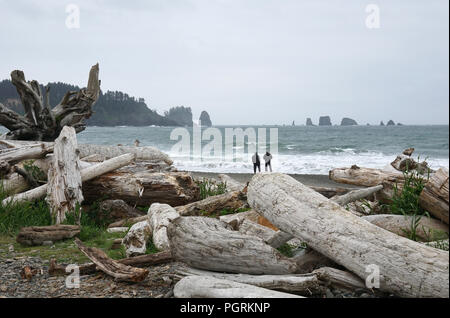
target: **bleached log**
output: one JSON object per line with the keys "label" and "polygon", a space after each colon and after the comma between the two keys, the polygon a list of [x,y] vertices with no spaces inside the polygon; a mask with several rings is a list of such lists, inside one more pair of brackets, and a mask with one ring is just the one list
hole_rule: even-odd
{"label": "bleached log", "polygon": [[80,233],[80,227],[73,225],[53,225],[51,226],[37,226],[27,227],[21,228],[17,236],[16,241],[23,245],[29,246],[42,245],[46,241],[50,241],[54,242],[66,239],[72,238]]}
{"label": "bleached log", "polygon": [[136,155],[136,160],[158,161],[162,161],[171,166],[173,162],[168,155],[162,152],[158,149],[154,147],[148,146],[143,147],[121,146],[96,145],[92,144],[80,144],[79,146],[81,158],[86,157],[92,155],[98,155],[108,159],[129,153]]}
{"label": "bleached log", "polygon": [[362,168],[355,166],[350,167],[352,168],[340,168],[332,169],[329,173],[329,178],[334,181],[340,183],[371,187],[379,185],[385,180],[389,179],[394,181],[404,179],[403,173],[397,172],[392,172],[384,170],[368,168]]}
{"label": "bleached log", "polygon": [[[100,175],[127,165],[134,160],[134,154],[125,154],[118,157],[110,159],[102,163],[97,164],[84,169],[81,172],[81,178],[83,182],[90,180]],[[38,187],[33,189],[26,192],[14,195],[7,198],[2,201],[3,205],[19,202],[28,201],[33,201],[37,199],[41,198],[45,196],[47,192],[47,184]]]}
{"label": "bleached log", "polygon": [[106,160],[106,157],[98,154],[94,154],[83,157],[80,157],[83,161],[88,162],[102,162]]}
{"label": "bleached log", "polygon": [[243,234],[246,235],[254,236],[260,238],[264,241],[265,241],[271,238],[275,232],[275,231],[267,227],[261,225],[257,223],[251,221],[247,219],[245,219],[240,226],[238,231]]}
{"label": "bleached log", "polygon": [[369,275],[366,271],[368,265],[374,264],[380,268],[380,290],[391,292],[400,296],[411,297],[449,297],[449,253],[431,248],[389,232],[349,213],[337,204],[325,198],[289,176],[277,173],[269,174],[262,173],[254,176],[249,184],[248,193],[248,201],[251,207],[257,211],[282,230],[302,239],[313,249],[343,266],[364,280]]}
{"label": "bleached log", "polygon": [[244,189],[245,185],[237,181],[231,177],[225,174],[219,174],[218,177],[222,182],[226,184],[226,187],[228,192],[237,191],[241,191]]}
{"label": "bleached log", "polygon": [[53,151],[53,147],[51,146],[47,147],[46,145],[42,144],[37,144],[37,145],[8,149],[0,151],[0,176],[5,175],[9,172],[11,166],[24,160],[33,159],[40,159],[45,157],[49,153]]}
{"label": "bleached log", "polygon": [[449,224],[449,173],[448,169],[444,168],[439,168],[430,178],[426,184],[420,195],[419,200],[419,204],[426,210],[435,217],[441,220],[447,224]]}
{"label": "bleached log", "polygon": [[303,298],[297,295],[275,291],[259,287],[253,286],[248,284],[244,284],[228,280],[220,279],[208,276],[187,276],[180,280],[174,287],[174,296],[177,298]]}
{"label": "bleached log", "polygon": [[221,273],[196,269],[185,266],[180,266],[175,269],[178,276],[203,276],[212,277],[218,279],[222,279],[239,283],[251,285],[263,288],[291,293],[294,293],[305,296],[309,296],[322,293],[322,288],[319,284],[319,280],[315,274],[301,274],[279,275],[260,275],[238,274]]}
{"label": "bleached log", "polygon": [[150,207],[148,213],[148,223],[152,230],[153,243],[158,250],[170,250],[170,245],[169,240],[167,236],[167,227],[171,221],[180,216],[179,215],[174,208],[169,205],[165,204],[153,203]]}
{"label": "bleached log", "polygon": [[149,221],[143,221],[133,225],[129,230],[125,237],[123,238],[122,243],[125,247],[127,257],[142,255],[146,253],[146,244],[148,240],[152,235],[152,229],[148,222]]}
{"label": "bleached log", "polygon": [[77,246],[83,254],[87,256],[98,268],[107,274],[115,278],[120,281],[139,282],[145,279],[149,272],[147,269],[145,269],[128,266],[113,260],[107,256],[105,252],[100,249],[92,247],[87,247],[76,237],[75,242]]}
{"label": "bleached log", "polygon": [[364,281],[357,276],[349,272],[344,271],[330,267],[322,267],[311,272],[317,275],[318,279],[322,281],[327,285],[329,285],[340,288],[344,288],[349,290],[362,289],[367,289]]}
{"label": "bleached log", "polygon": [[129,228],[127,227],[111,227],[106,230],[109,233],[124,233],[129,231]]}
{"label": "bleached log", "polygon": [[82,183],[79,162],[76,134],[75,129],[65,125],[55,143],[52,164],[48,172],[47,195],[46,200],[49,204],[50,208],[50,212],[56,224],[60,224],[64,222],[66,218],[66,213],[75,210],[77,205],[81,204],[83,200],[82,189]]}
{"label": "bleached log", "polygon": [[231,229],[224,223],[216,219],[207,217],[179,217],[169,224],[167,232],[173,257],[177,260],[181,261],[193,267],[201,269],[234,273],[259,274],[285,274],[294,273],[297,269],[295,262],[285,257],[276,250],[266,244],[260,239],[252,236],[244,235]]}
{"label": "bleached log", "polygon": [[342,206],[344,206],[349,203],[352,202],[368,197],[382,189],[383,187],[382,185],[378,185],[376,186],[363,189],[354,190],[346,194],[339,196],[332,197],[331,200]]}
{"label": "bleached log", "polygon": [[115,171],[111,173],[104,174],[90,181],[83,184],[83,192],[86,202],[93,202],[100,197],[107,197],[124,200],[128,204],[133,205],[148,206],[155,202],[164,203],[174,206],[184,205],[199,200],[200,192],[198,185],[194,181],[190,173],[184,172],[173,172],[157,173],[149,171],[143,171],[132,173],[125,171]]}
{"label": "bleached log", "polygon": [[[412,224],[417,216],[384,214],[383,214],[364,216],[361,218],[373,224],[393,233],[407,238],[412,230]],[[423,215],[417,223],[416,234],[421,241],[431,241],[436,240],[436,236],[448,236],[449,230],[448,225],[437,220]]]}
{"label": "bleached log", "polygon": [[236,191],[232,192],[228,192],[220,195],[211,196],[203,200],[190,203],[186,205],[175,207],[176,211],[182,216],[209,215],[217,213],[225,209],[235,210],[242,207],[246,205],[246,195],[240,191]]}

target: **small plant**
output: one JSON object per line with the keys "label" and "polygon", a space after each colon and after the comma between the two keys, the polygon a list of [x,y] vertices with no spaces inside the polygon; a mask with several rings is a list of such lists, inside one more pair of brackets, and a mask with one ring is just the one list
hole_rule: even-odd
{"label": "small plant", "polygon": [[213,181],[209,179],[205,179],[201,181],[196,181],[200,189],[200,197],[202,200],[207,198],[208,197],[223,194],[226,192],[226,183],[220,182],[220,183]]}
{"label": "small plant", "polygon": [[37,181],[37,182],[44,183],[47,178],[47,174],[42,171],[39,167],[32,165],[34,164],[34,160],[29,160],[24,162],[23,167],[26,172],[31,175],[33,179]]}
{"label": "small plant", "polygon": [[294,254],[293,247],[287,243],[284,244],[278,248],[277,249],[281,254],[287,257],[292,257]]}

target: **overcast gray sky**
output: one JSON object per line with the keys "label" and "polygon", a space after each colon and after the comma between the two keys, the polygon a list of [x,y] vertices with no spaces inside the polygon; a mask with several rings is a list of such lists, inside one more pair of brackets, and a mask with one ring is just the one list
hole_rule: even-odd
{"label": "overcast gray sky", "polygon": [[[316,124],[320,115],[331,115],[333,123],[339,123],[342,117],[352,117],[361,124],[370,123],[374,124],[391,119],[408,124],[448,124],[449,108],[449,0],[366,0],[176,0],[122,1],[0,0],[0,79],[8,78],[13,69],[24,69],[26,77],[40,82],[59,81],[85,86],[90,65],[99,62],[103,90],[121,90],[133,96],[145,98],[148,106],[162,113],[172,106],[183,105],[192,107],[195,120],[202,110],[207,110],[215,124],[282,124],[294,121],[301,124],[310,116]],[[80,7],[80,29],[66,28],[66,5],[72,3]],[[366,28],[366,5],[377,4],[380,10],[380,29]]]}

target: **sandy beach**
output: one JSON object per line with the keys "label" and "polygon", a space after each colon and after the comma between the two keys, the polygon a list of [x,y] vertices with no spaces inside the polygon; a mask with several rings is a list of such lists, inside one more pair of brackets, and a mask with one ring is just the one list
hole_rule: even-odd
{"label": "sandy beach", "polygon": [[[344,184],[335,182],[329,179],[328,175],[312,174],[288,174],[292,177],[298,181],[308,186],[322,187],[331,188],[361,188],[358,186]],[[242,183],[246,183],[250,181],[253,175],[252,173],[226,173],[231,177],[237,181]],[[218,179],[219,173],[201,172],[191,172],[194,178],[209,178]]]}

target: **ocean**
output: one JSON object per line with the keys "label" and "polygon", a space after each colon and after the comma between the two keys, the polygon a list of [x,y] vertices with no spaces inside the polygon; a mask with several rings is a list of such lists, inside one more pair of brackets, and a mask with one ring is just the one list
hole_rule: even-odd
{"label": "ocean", "polygon": [[[338,167],[348,167],[354,164],[362,167],[383,168],[395,159],[396,155],[401,153],[405,148],[415,147],[414,158],[427,161],[434,170],[440,167],[449,167],[449,125],[436,126],[332,126],[328,127],[310,126],[216,126],[221,134],[222,149],[225,153],[225,128],[254,128],[257,133],[257,128],[267,128],[267,142],[274,142],[270,139],[269,128],[278,128],[278,153],[273,153],[272,167],[274,171],[295,174],[328,174],[330,169]],[[77,135],[80,143],[87,143],[111,145],[133,145],[135,139],[139,140],[141,146],[154,146],[170,155],[179,170],[206,172],[237,173],[247,173],[252,172],[253,166],[250,157],[246,152],[250,143],[245,142],[244,147],[234,144],[234,149],[237,153],[235,159],[222,156],[202,156],[174,151],[173,147],[178,140],[171,140],[170,136],[175,127],[99,127],[91,126]],[[182,128],[192,136],[192,128]],[[0,132],[5,133],[5,129],[1,127]],[[202,141],[203,146],[210,141]],[[193,149],[193,142],[191,137],[191,149]],[[203,126],[202,133],[207,129]]]}

